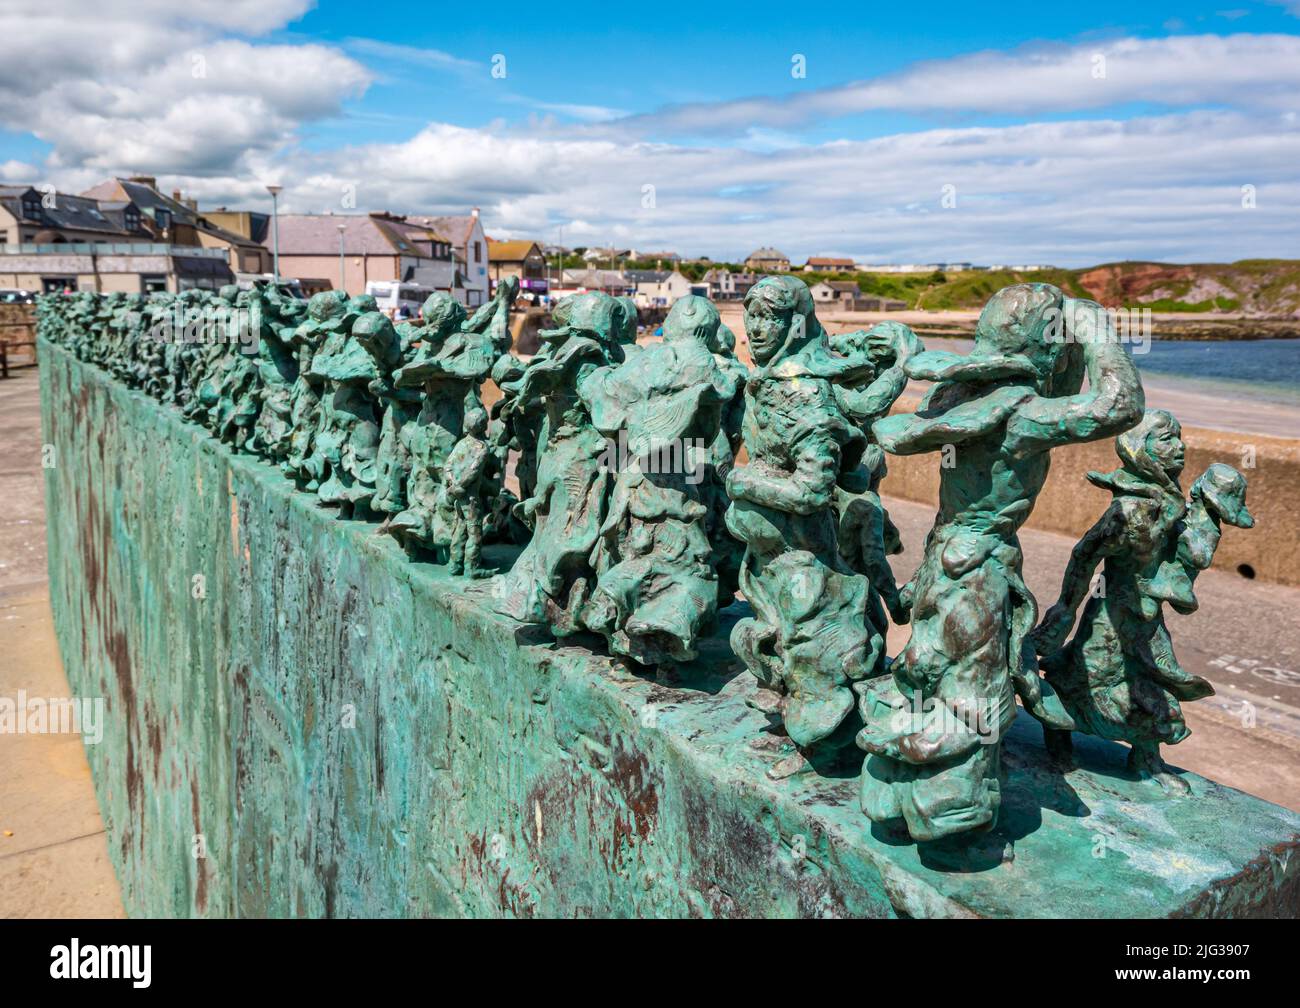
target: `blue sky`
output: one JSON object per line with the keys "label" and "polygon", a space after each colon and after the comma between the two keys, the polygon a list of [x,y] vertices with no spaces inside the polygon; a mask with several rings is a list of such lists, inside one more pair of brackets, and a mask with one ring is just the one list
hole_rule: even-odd
{"label": "blue sky", "polygon": [[13,0],[0,15],[0,27],[33,43],[0,70],[0,177],[78,191],[113,173],[149,173],[211,205],[254,206],[271,177],[285,186],[284,206],[294,210],[446,212],[480,205],[490,233],[553,240],[563,227],[567,244],[619,244],[736,258],[758,244],[776,244],[793,257],[838,253],[872,261],[1093,262],[1122,258],[1193,260],[1295,255],[1300,246],[1300,3],[1141,4],[1104,2],[1047,9],[1040,3],[962,4],[856,5],[841,11],[785,4],[710,5],[528,4],[446,5],[280,0],[54,0]]}

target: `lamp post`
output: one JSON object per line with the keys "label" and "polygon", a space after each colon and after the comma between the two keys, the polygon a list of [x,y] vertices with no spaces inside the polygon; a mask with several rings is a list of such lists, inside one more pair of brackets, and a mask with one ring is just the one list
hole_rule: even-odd
{"label": "lamp post", "polygon": [[281,185],[269,184],[265,187],[271,196],[273,204],[272,222],[273,240],[273,273],[275,286],[278,288],[280,278],[278,236],[278,207],[277,198],[282,189]]}
{"label": "lamp post", "polygon": [[346,293],[345,280],[345,260],[344,237],[346,229],[346,225],[340,223],[337,227],[339,238],[339,289]]}

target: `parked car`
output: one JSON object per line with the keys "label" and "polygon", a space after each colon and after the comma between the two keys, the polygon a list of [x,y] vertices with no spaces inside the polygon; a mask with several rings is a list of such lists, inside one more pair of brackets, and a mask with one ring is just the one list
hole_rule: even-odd
{"label": "parked car", "polygon": [[32,304],[35,300],[35,296],[32,292],[21,289],[0,289],[0,304]]}

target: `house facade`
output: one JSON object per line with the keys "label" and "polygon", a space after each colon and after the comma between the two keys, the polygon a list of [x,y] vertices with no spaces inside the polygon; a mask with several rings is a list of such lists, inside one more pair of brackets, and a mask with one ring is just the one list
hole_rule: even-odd
{"label": "house facade", "polygon": [[790,271],[790,262],[788,257],[780,251],[770,247],[764,247],[750,253],[746,258],[745,265],[747,269],[760,274],[771,273],[782,273]]}
{"label": "house facade", "polygon": [[542,296],[547,294],[549,287],[544,253],[538,243],[528,240],[516,240],[498,241],[488,238],[488,252],[490,277],[493,290],[502,278],[513,276],[518,278],[521,292]]}
{"label": "house facade", "polygon": [[667,271],[627,270],[624,274],[628,282],[634,286],[635,292],[634,297],[639,307],[664,307],[670,305],[676,300],[691,293],[692,289],[691,282],[677,270]]}
{"label": "house facade", "polygon": [[209,247],[201,241],[198,229],[177,227],[164,210],[162,217],[168,228],[158,228],[150,210],[154,202],[117,191],[74,195],[29,186],[0,186],[0,286],[43,292],[78,290],[131,293],[175,292],[195,287],[213,289],[234,281],[228,249]]}
{"label": "house facade", "polygon": [[[306,289],[342,289],[351,295],[364,293],[369,282],[396,281],[431,290],[455,293],[458,278],[451,239],[404,216],[378,211],[367,214],[281,214],[278,219],[280,272],[283,277],[299,280]],[[343,261],[340,268],[340,247]]]}
{"label": "house facade", "polygon": [[270,250],[258,241],[222,227],[199,212],[195,200],[186,200],[178,190],[168,197],[157,188],[156,180],[151,175],[109,179],[84,192],[82,196],[98,201],[107,213],[122,214],[125,225],[137,219],[146,233],[145,240],[173,245],[219,249],[226,254],[230,269],[235,274],[258,275],[270,273],[272,269]]}
{"label": "house facade", "polygon": [[853,272],[856,268],[854,260],[850,258],[820,257],[810,257],[802,268],[804,272],[837,273]]}
{"label": "house facade", "polygon": [[423,216],[409,215],[405,219],[410,225],[423,227],[444,237],[450,242],[458,274],[453,292],[469,308],[477,308],[490,298],[491,280],[489,270],[488,242],[480,221],[479,208],[475,207],[466,215]]}

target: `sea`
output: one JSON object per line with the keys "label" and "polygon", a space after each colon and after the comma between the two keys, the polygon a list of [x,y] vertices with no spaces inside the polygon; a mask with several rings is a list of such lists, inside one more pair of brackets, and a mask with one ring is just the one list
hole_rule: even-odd
{"label": "sea", "polygon": [[1150,340],[1148,353],[1133,356],[1140,372],[1157,380],[1175,378],[1177,385],[1191,391],[1258,400],[1300,407],[1300,339],[1280,339],[1204,341],[1160,340]]}

